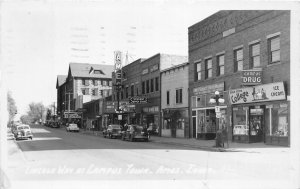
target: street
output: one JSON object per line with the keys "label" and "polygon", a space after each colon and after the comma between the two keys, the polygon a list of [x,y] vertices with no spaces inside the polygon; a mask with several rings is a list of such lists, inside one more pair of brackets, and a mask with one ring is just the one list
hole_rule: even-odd
{"label": "street", "polygon": [[[140,188],[138,183],[145,185],[143,188],[152,186],[150,183],[162,183],[175,188],[185,186],[191,188],[283,188],[291,188],[292,184],[290,163],[288,161],[290,157],[288,152],[274,154],[270,153],[224,152],[216,152],[202,151],[197,149],[172,145],[162,144],[151,142],[135,142],[123,141],[119,139],[108,139],[101,136],[86,135],[82,131],[78,133],[68,132],[63,128],[57,129],[38,125],[31,127],[34,136],[33,140],[24,140],[16,141],[16,146],[14,141],[8,141],[8,148],[9,162],[7,175],[9,187],[16,188],[19,186],[27,186],[32,188],[39,187],[41,182],[45,188],[75,188],[79,187],[92,188],[92,187],[99,188],[99,184],[104,186],[100,188],[109,188],[116,184],[124,185],[123,187]],[[137,183],[133,185],[127,183]],[[50,186],[44,183],[50,183]],[[283,160],[287,160],[285,164]]]}

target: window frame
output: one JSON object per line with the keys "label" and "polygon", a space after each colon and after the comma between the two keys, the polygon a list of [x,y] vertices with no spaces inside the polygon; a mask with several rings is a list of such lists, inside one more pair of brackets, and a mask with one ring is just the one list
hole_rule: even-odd
{"label": "window frame", "polygon": [[182,90],[183,92],[182,88],[178,88],[177,90],[176,88],[176,102],[175,100],[176,104],[182,104],[183,103],[182,96]]}
{"label": "window frame", "polygon": [[[250,69],[260,67],[261,65],[261,58],[260,53],[261,55],[260,51],[261,47],[260,42],[255,42],[257,43],[250,44],[249,47],[249,57],[250,65]],[[259,46],[259,50],[257,51],[259,51],[257,55],[253,55],[253,47],[255,46],[257,45]],[[259,63],[259,65],[257,66],[254,65],[254,58],[257,57],[258,57]]]}
{"label": "window frame", "polygon": [[[209,58],[205,59],[205,79],[213,78],[212,77],[212,58]],[[208,69],[208,63],[210,63],[210,67]],[[209,78],[209,73],[211,73],[211,75]]]}
{"label": "window frame", "polygon": [[[244,65],[244,58],[243,47],[235,49],[234,50],[234,72],[242,71],[244,66],[243,63]],[[238,58],[237,55],[240,50],[242,52],[242,56],[241,59],[236,59]],[[242,63],[242,68],[240,71],[238,68],[239,63]]]}
{"label": "window frame", "polygon": [[[225,74],[225,54],[219,54],[221,55],[217,55],[217,76],[221,76]],[[220,57],[223,57],[223,63],[221,66],[220,63]],[[221,74],[220,70],[221,72],[221,67],[223,67],[223,73]]]}
{"label": "window frame", "polygon": [[[195,81],[200,81],[202,78],[202,73],[203,71],[201,65],[202,67],[202,62],[200,61],[196,62],[195,63]],[[199,67],[199,71],[198,69]]]}
{"label": "window frame", "polygon": [[145,91],[145,85],[146,85],[145,81],[142,81],[142,94],[145,94],[146,89]]}
{"label": "window frame", "polygon": [[156,77],[155,80],[155,91],[159,91],[159,77]]}
{"label": "window frame", "polygon": [[[281,58],[280,54],[281,50],[280,45],[280,35],[278,35],[268,38],[268,57],[269,61],[268,59],[268,64],[272,64],[279,63]],[[272,51],[272,40],[276,40],[274,39],[279,39],[279,48],[275,50]],[[279,60],[273,62],[272,59],[273,56],[272,55],[273,52],[277,52],[278,50],[279,54]]]}
{"label": "window frame", "polygon": [[168,91],[170,90],[166,91],[166,104],[169,105],[170,105],[170,91]]}

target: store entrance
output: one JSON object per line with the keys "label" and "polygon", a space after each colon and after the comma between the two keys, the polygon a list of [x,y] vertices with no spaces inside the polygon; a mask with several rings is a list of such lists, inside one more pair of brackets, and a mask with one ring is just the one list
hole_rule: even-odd
{"label": "store entrance", "polygon": [[264,142],[264,119],[263,112],[264,112],[262,108],[258,108],[256,109],[250,109],[250,120],[249,118],[250,124],[250,142]]}

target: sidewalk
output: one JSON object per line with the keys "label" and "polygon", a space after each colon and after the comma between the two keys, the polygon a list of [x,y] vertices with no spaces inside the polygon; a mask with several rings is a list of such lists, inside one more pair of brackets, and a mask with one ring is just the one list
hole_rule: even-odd
{"label": "sidewalk", "polygon": [[[182,146],[191,148],[195,148],[207,151],[222,152],[238,152],[259,153],[276,153],[289,152],[291,148],[287,147],[275,146],[271,145],[267,145],[263,143],[238,143],[229,141],[229,147],[227,147],[227,144],[225,140],[224,147],[225,148],[218,148],[214,147],[215,145],[215,140],[200,140],[193,138],[173,138],[167,137],[151,136],[150,138],[150,142],[157,143],[172,145]],[[93,135],[98,136],[102,136],[102,132],[100,131],[87,131],[81,130],[80,132],[83,134]]]}

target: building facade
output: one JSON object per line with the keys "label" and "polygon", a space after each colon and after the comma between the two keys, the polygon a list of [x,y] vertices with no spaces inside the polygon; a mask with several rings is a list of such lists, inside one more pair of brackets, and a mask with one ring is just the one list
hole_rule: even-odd
{"label": "building facade", "polygon": [[[290,90],[290,12],[278,10],[258,11],[244,10],[242,11],[220,11],[189,28],[189,79],[190,121],[191,125],[190,136],[195,138],[214,139],[217,129],[226,128],[229,140],[240,142],[262,142],[269,144],[288,146],[290,133],[290,104],[289,100]],[[219,91],[225,100],[224,104],[219,104],[220,113],[216,113],[216,104],[209,103],[215,91]]]}
{"label": "building facade", "polygon": [[188,138],[189,136],[189,131],[188,98],[188,77],[189,63],[183,63],[161,71],[161,97],[162,127],[161,136],[171,137]]}
{"label": "building facade", "polygon": [[61,107],[61,117],[62,117],[70,121],[70,117],[76,119],[81,119],[81,113],[76,113],[76,111],[82,110],[84,103],[111,95],[112,81],[111,74],[113,70],[113,66],[111,65],[90,64],[84,63],[70,63],[69,66],[68,75],[64,84],[57,88],[57,90],[63,91],[62,98],[58,99],[57,105]]}

